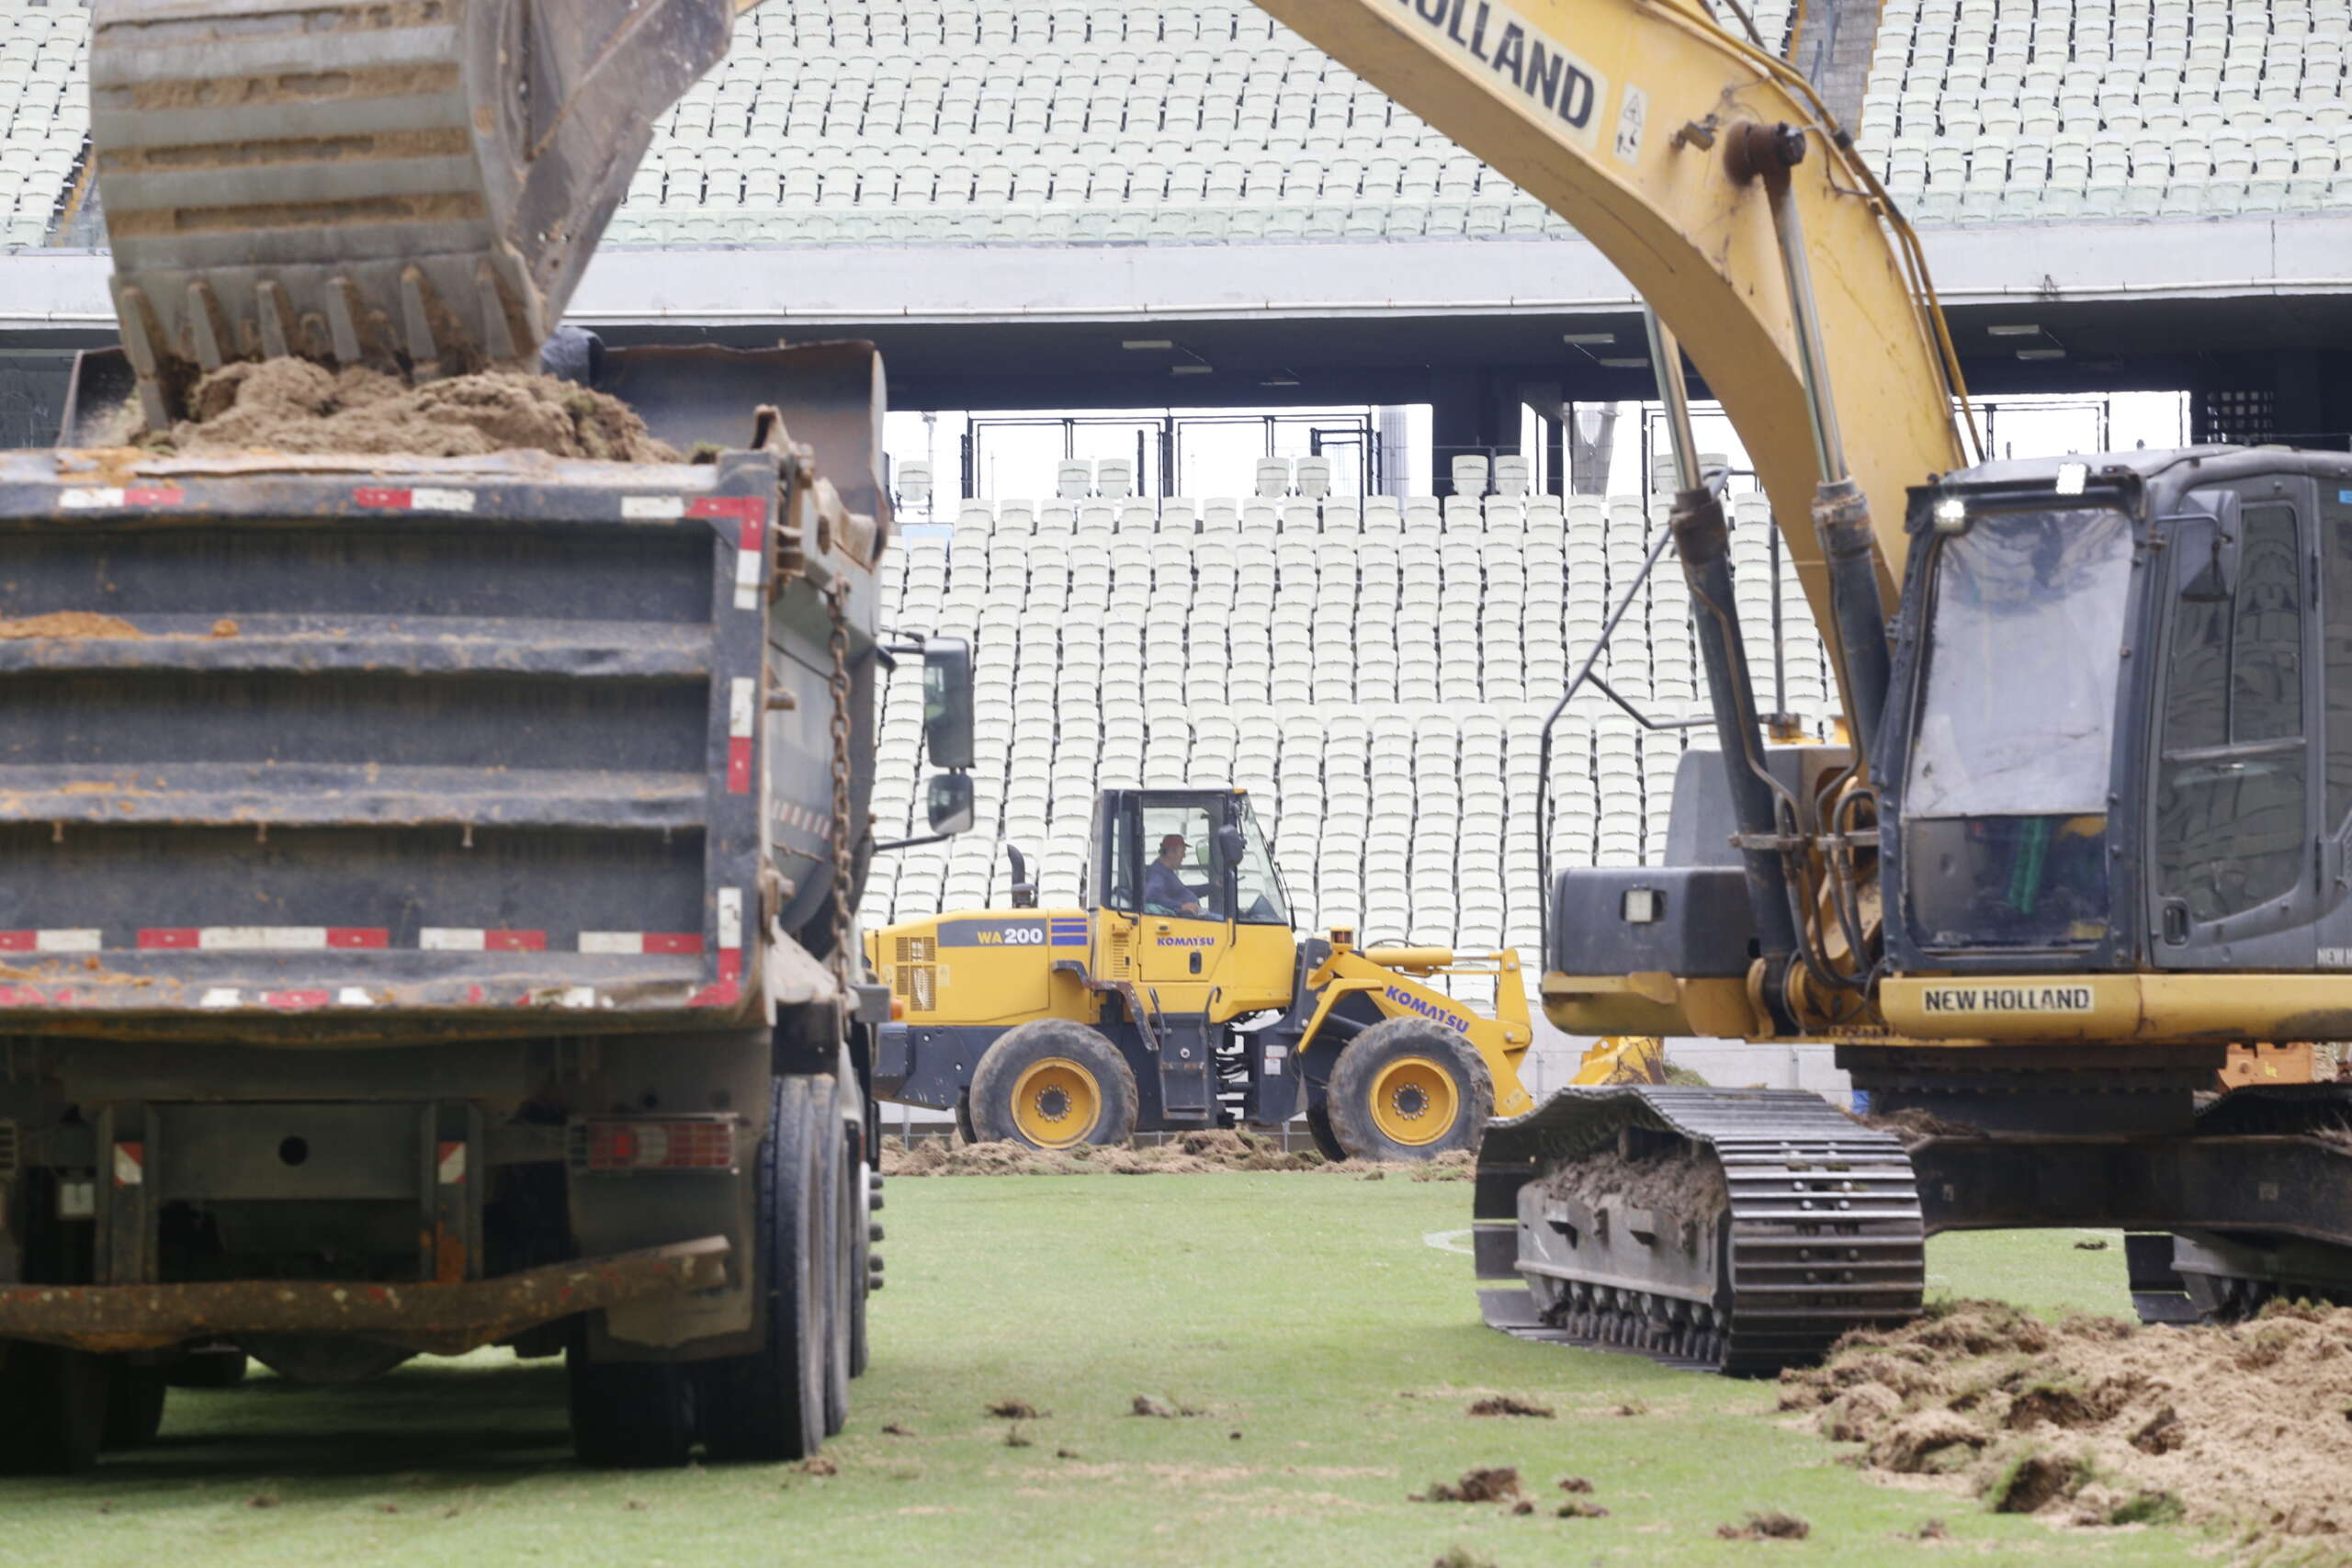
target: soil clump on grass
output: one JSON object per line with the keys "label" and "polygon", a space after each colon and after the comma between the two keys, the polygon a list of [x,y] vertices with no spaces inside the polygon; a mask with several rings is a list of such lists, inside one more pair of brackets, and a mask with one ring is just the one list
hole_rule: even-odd
{"label": "soil clump on grass", "polygon": [[1964,1300],[1896,1330],[1850,1334],[1821,1367],[1783,1373],[1782,1408],[1804,1411],[1825,1436],[1861,1444],[1860,1466],[1887,1474],[1939,1476],[1997,1512],[2034,1514],[2086,1525],[2155,1524],[2179,1518],[2229,1525],[2278,1539],[2352,1533],[2352,1497],[2340,1483],[2352,1471],[2352,1309],[2276,1303],[2249,1322],[2225,1326],[2143,1325],[2084,1315],[2053,1325],[2003,1303]]}
{"label": "soil clump on grass", "polygon": [[[1285,1152],[1279,1144],[1235,1129],[1188,1130],[1168,1143],[1148,1146],[1081,1145],[1067,1150],[1041,1151],[1010,1141],[967,1144],[930,1138],[909,1149],[886,1139],[882,1150],[882,1173],[887,1176],[1028,1176],[1193,1174],[1241,1171],[1362,1173],[1379,1168],[1359,1161],[1330,1162],[1314,1151]],[[1469,1178],[1475,1162],[1467,1151],[1450,1151],[1411,1168],[1434,1172],[1429,1179]]]}
{"label": "soil clump on grass", "polygon": [[1411,1495],[1411,1501],[1473,1504],[1490,1503],[1515,1505],[1526,1499],[1516,1467],[1476,1468],[1464,1472],[1456,1483],[1433,1482],[1425,1493]]}
{"label": "soil clump on grass", "polygon": [[673,448],[651,435],[640,417],[616,399],[552,377],[493,370],[409,386],[393,377],[356,366],[334,371],[304,360],[282,358],[229,365],[202,378],[191,394],[192,416],[149,441],[184,456],[225,456],[261,451],[289,455],[361,455],[457,457],[526,449],[556,457],[637,463],[674,463],[684,460]]}

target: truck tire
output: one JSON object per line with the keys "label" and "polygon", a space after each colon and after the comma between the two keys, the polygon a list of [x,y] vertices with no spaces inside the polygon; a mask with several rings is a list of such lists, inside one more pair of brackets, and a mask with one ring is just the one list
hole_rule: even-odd
{"label": "truck tire", "polygon": [[1419,1018],[1390,1019],[1365,1029],[1342,1049],[1329,1081],[1325,1106],[1334,1135],[1349,1156],[1365,1160],[1418,1161],[1454,1149],[1476,1149],[1492,1112],[1494,1095],[1491,1076],[1476,1052],[1451,1030]]}
{"label": "truck tire", "polygon": [[811,1458],[824,1436],[827,1356],[820,1247],[825,1227],[819,1150],[821,1143],[808,1077],[784,1077],[773,1082],[769,1133],[761,1145],[756,1171],[753,1277],[763,1296],[766,1344],[752,1353],[702,1362],[697,1368],[703,1438],[710,1459],[723,1461],[772,1461]]}
{"label": "truck tire", "polygon": [[567,1364],[570,1417],[577,1460],[582,1465],[596,1468],[641,1470],[683,1467],[689,1460],[693,1433],[685,1380],[681,1369],[674,1364],[591,1360],[582,1344],[576,1343],[569,1349]]}
{"label": "truck tire", "polygon": [[993,1042],[982,1055],[974,1072],[969,1098],[971,1119],[982,1141],[1010,1141],[1042,1150],[1066,1149],[1082,1144],[1122,1145],[1133,1134],[1139,1095],[1134,1072],[1123,1055],[1098,1031],[1065,1019],[1039,1019],[1013,1027]]}
{"label": "truck tire", "polygon": [[109,1450],[142,1447],[157,1438],[164,1413],[168,1385],[164,1369],[117,1359],[108,1368],[108,1382],[103,1446]]}
{"label": "truck tire", "polygon": [[851,1376],[863,1377],[870,1366],[869,1320],[874,1230],[878,1224],[873,1216],[879,1204],[880,1178],[856,1151],[852,1151],[856,1208],[852,1288]]}
{"label": "truck tire", "polygon": [[107,1367],[104,1359],[87,1352],[13,1341],[0,1348],[0,1410],[7,1414],[0,1423],[0,1474],[51,1475],[82,1473],[96,1464],[104,1440],[109,1409]]}
{"label": "truck tire", "polygon": [[825,1344],[824,1435],[837,1436],[847,1425],[852,1369],[853,1289],[859,1216],[852,1210],[860,1196],[854,1172],[850,1166],[852,1144],[842,1113],[842,1098],[837,1078],[827,1077],[813,1081],[812,1100],[818,1110],[819,1159],[823,1177],[821,1202],[825,1220],[819,1257],[822,1266],[823,1337]]}

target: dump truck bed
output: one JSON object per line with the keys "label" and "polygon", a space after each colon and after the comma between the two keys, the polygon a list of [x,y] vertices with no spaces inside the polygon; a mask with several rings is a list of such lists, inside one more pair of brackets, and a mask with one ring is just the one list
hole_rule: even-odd
{"label": "dump truck bed", "polygon": [[[840,600],[779,576],[779,503],[793,464],[775,452],[729,452],[708,463],[636,467],[514,453],[469,459],[157,459],[132,451],[0,453],[0,1028],[224,1037],[289,1028],[307,1037],[546,1032],[553,1011],[571,1028],[715,1026],[765,1014],[759,976],[788,990],[806,953],[763,952],[763,855],[830,869],[834,807],[832,616],[871,625],[867,573]],[[771,871],[770,908],[792,893]]]}

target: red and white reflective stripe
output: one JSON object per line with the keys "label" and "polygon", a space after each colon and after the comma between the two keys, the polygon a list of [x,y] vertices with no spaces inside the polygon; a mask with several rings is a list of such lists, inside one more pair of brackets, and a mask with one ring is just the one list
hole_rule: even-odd
{"label": "red and white reflective stripe", "polygon": [[60,507],[65,510],[87,510],[116,509],[133,506],[145,507],[176,506],[186,502],[186,492],[175,486],[129,486],[66,489],[60,493]]}
{"label": "red and white reflective stripe", "polygon": [[402,488],[382,487],[359,487],[353,491],[356,505],[373,509],[450,513],[472,513],[475,509],[477,493],[469,490],[421,487]]}
{"label": "red and white reflective stripe", "polygon": [[136,1142],[121,1142],[114,1145],[114,1182],[117,1187],[135,1187],[143,1185],[143,1145]]}
{"label": "red and white reflective stripe", "polygon": [[830,814],[812,811],[790,801],[779,801],[775,815],[780,823],[822,838],[830,838],[831,834],[831,819]]}
{"label": "red and white reflective stripe", "polygon": [[755,681],[741,676],[731,681],[729,694],[728,787],[729,794],[748,794],[752,786],[757,700]]}
{"label": "red and white reflective stripe", "polygon": [[331,1006],[371,1008],[377,1005],[377,998],[362,987],[345,987],[333,991],[322,988],[274,989],[253,992],[250,1005],[243,991],[236,988],[222,987],[204,990],[198,1004],[202,1010],[229,1010],[255,1005],[280,1010],[305,1010]]}
{"label": "red and white reflective stripe", "polygon": [[743,894],[740,887],[722,887],[718,894],[718,977],[722,983],[741,980],[742,969],[743,923]]}
{"label": "red and white reflective stripe", "polygon": [[763,516],[744,518],[740,525],[735,587],[735,607],[742,612],[760,609],[764,521]]}
{"label": "red and white reflective stripe", "polygon": [[462,1184],[467,1174],[467,1145],[461,1141],[441,1141],[437,1146],[437,1180],[439,1185],[451,1186]]}
{"label": "red and white reflective stripe", "polygon": [[690,500],[674,494],[621,497],[621,516],[630,520],[734,519],[739,523],[734,602],[736,609],[753,612],[761,607],[763,552],[768,511],[767,498],[760,496],[704,496]]}
{"label": "red and white reflective stripe", "polygon": [[426,928],[420,931],[420,948],[424,951],[460,952],[541,952],[547,949],[547,936],[544,931],[511,929],[454,928]]}
{"label": "red and white reflective stripe", "polygon": [[144,950],[257,951],[379,950],[389,947],[389,931],[383,928],[325,927],[255,927],[167,928],[141,929],[137,935],[137,946]]}
{"label": "red and white reflective stripe", "polygon": [[641,955],[664,954],[698,954],[704,951],[704,938],[698,932],[584,931],[580,934],[578,951],[583,953]]}
{"label": "red and white reflective stripe", "polygon": [[102,944],[102,932],[90,929],[44,929],[40,930],[0,931],[0,953],[88,953],[100,951]]}

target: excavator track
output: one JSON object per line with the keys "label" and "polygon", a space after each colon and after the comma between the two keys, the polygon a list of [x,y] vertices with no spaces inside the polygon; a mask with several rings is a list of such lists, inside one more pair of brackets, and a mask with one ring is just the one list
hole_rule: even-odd
{"label": "excavator track", "polygon": [[1528,1115],[1491,1124],[1481,1150],[1474,1219],[1482,1310],[1488,1325],[1529,1339],[1630,1350],[1675,1367],[1762,1376],[1817,1359],[1848,1330],[1916,1315],[1924,1288],[1924,1223],[1909,1158],[1894,1136],[1863,1127],[1813,1093],[1639,1085],[1564,1089]]}
{"label": "excavator track", "polygon": [[113,250],[115,303],[150,427],[175,417],[195,378],[232,361],[292,354],[344,365],[363,363],[424,379],[495,364],[536,361],[649,144],[655,118],[727,51],[735,0],[96,0],[92,32],[92,140],[100,202]]}

